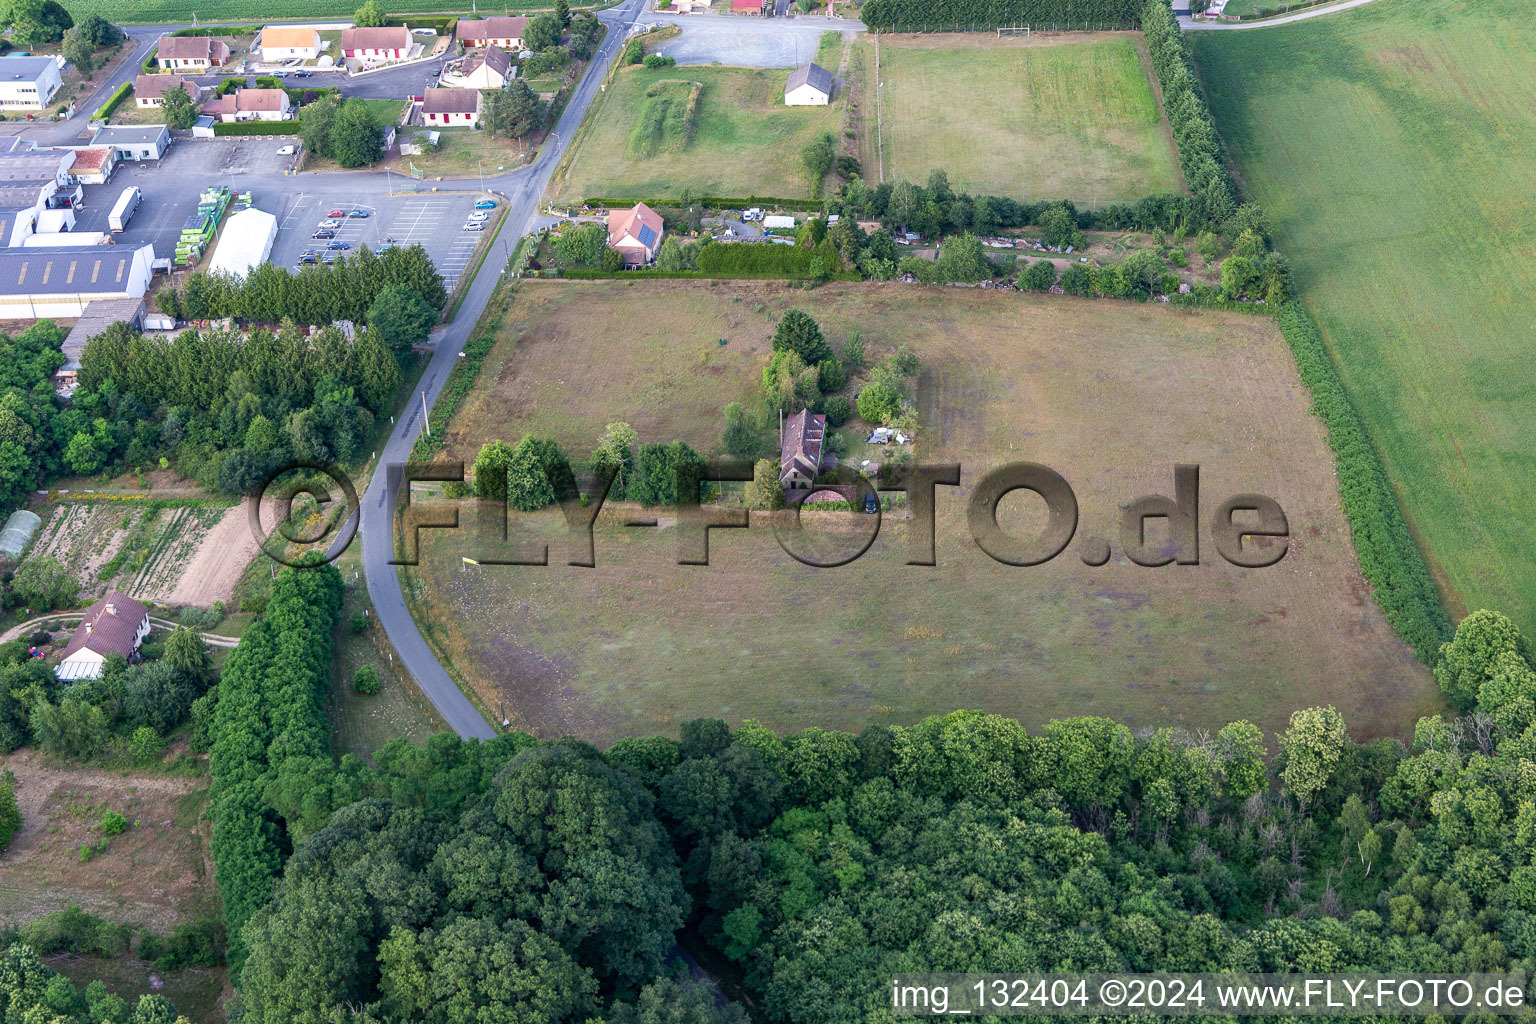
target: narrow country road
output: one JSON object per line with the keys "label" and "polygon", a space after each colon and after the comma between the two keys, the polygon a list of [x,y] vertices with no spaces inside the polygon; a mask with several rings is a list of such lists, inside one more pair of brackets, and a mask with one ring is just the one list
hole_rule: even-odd
{"label": "narrow country road", "polygon": [[[406,605],[395,567],[388,563],[393,556],[393,495],[389,494],[387,465],[405,463],[423,426],[423,394],[428,408],[435,402],[475,324],[499,282],[501,263],[491,255],[471,284],[452,324],[438,337],[436,350],[381,453],[366,491],[360,496],[362,560],[368,589],[379,622],[404,665],[452,729],[464,738],[491,739],[496,733],[451,678],[423,638]],[[600,84],[610,62],[643,9],[643,0],[630,0],[600,15],[609,31],[535,163],[523,169],[486,181],[486,187],[503,194],[509,206],[501,237],[515,240],[530,229],[542,194]]]}
{"label": "narrow country road", "polygon": [[1186,15],[1179,17],[1179,23],[1184,30],[1233,30],[1266,28],[1322,16],[1371,3],[1374,0],[1344,0],[1340,3],[1314,8],[1261,21],[1249,22],[1197,21]]}

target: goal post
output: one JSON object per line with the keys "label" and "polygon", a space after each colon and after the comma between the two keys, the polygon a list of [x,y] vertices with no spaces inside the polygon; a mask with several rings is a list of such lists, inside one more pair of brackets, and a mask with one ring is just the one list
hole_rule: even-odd
{"label": "goal post", "polygon": [[998,38],[1002,38],[1006,36],[1023,36],[1028,39],[1030,32],[1030,27],[1026,25],[1021,27],[999,27],[996,29]]}

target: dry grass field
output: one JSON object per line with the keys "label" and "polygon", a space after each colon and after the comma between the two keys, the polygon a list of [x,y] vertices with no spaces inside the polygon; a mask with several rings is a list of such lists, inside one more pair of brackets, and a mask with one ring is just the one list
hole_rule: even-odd
{"label": "dry grass field", "polygon": [[[200,817],[207,802],[206,781],[151,773],[138,774],[54,764],[31,748],[5,755],[4,763],[17,777],[17,796],[24,823],[8,850],[0,854],[0,927],[30,921],[73,905],[106,918],[164,934],[186,921],[219,915],[220,907],[208,846],[210,825]],[[137,824],[109,839],[107,850],[82,863],[78,847],[102,839],[99,825],[105,812],[116,811]]]}
{"label": "dry grass field", "polygon": [[[671,197],[688,188],[698,195],[751,196],[811,196],[809,177],[800,157],[804,146],[822,134],[839,132],[844,102],[838,94],[827,107],[786,107],[782,101],[787,70],[689,66],[657,72],[637,67],[625,69],[591,107],[566,174],[552,179],[548,195],[563,201],[592,197]],[[668,80],[702,84],[691,135],[686,141],[674,135],[648,155],[638,155],[631,149],[631,137],[646,112],[650,88]]]}
{"label": "dry grass field", "polygon": [[[583,459],[608,421],[630,420],[645,441],[684,439],[706,453],[717,450],[723,405],[752,394],[773,326],[789,307],[805,308],[837,343],[858,326],[876,359],[903,342],[920,356],[918,460],[962,462],[962,486],[940,489],[936,568],[906,566],[906,511],[886,515],[870,552],[842,569],[809,569],[782,553],[767,522],[711,534],[711,566],[678,566],[675,518],[662,514],[658,530],[624,527],[622,511],[606,508],[598,520],[595,569],[570,568],[558,511],[522,516],[513,529],[551,535],[550,567],[462,565],[479,551],[468,510],[461,532],[423,531],[423,563],[403,576],[425,632],[492,708],[505,703],[518,723],[546,736],[569,732],[599,741],[674,729],[691,716],[756,717],[779,729],[906,721],[959,707],[979,707],[1037,724],[1057,715],[1104,714],[1141,726],[1211,727],[1245,716],[1274,732],[1297,706],[1333,702],[1357,731],[1403,735],[1439,701],[1432,680],[1385,624],[1360,577],[1323,437],[1285,346],[1268,319],[1105,301],[898,286],[836,285],[805,292],[774,284],[525,282],[474,396],[451,422],[449,454],[471,459],[482,440],[550,435]],[[963,511],[974,484],[989,468],[1025,458],[1057,469],[1074,487],[1081,512],[1077,541],[1049,564],[1021,569],[993,562],[968,538]],[[1176,462],[1201,465],[1202,565],[1149,569],[1129,563],[1120,551],[1101,569],[1083,565],[1076,544],[1090,536],[1117,538],[1119,511],[1136,496],[1170,492]],[[1294,540],[1285,559],[1269,569],[1240,570],[1217,557],[1208,538],[1211,510],[1231,493],[1271,494],[1287,511]],[[1023,534],[1042,515],[1019,493],[1002,502],[1004,525]],[[858,443],[847,454],[856,463],[881,450]]]}
{"label": "dry grass field", "polygon": [[[1025,199],[1065,198],[1083,205],[1133,199],[1182,188],[1176,152],[1152,91],[1149,67],[1139,35],[1130,33],[1075,33],[1004,39],[979,33],[879,36],[879,147],[868,141],[859,147],[866,164],[883,150],[884,179],[924,182],[933,169],[944,169],[957,190]],[[862,131],[872,135],[876,128],[875,76],[869,73],[861,102]],[[876,167],[868,166],[867,177],[877,181]]]}

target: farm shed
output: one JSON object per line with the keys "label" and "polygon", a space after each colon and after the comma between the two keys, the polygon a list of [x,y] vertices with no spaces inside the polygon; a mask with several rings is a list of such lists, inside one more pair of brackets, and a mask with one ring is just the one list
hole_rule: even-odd
{"label": "farm shed", "polygon": [[41,520],[38,515],[27,509],[18,509],[9,516],[0,532],[0,554],[17,560],[35,535],[41,524]]}
{"label": "farm shed", "polygon": [[788,78],[784,94],[785,106],[814,105],[827,105],[830,101],[833,85],[833,76],[831,72],[814,63],[809,63],[792,70]]}
{"label": "farm shed", "polygon": [[252,207],[231,216],[226,222],[209,268],[210,272],[220,272],[236,277],[243,277],[252,269],[268,259],[277,230],[277,220],[274,215]]}
{"label": "farm shed", "polygon": [[793,229],[796,223],[794,216],[780,215],[769,215],[763,219],[763,228],[771,230]]}

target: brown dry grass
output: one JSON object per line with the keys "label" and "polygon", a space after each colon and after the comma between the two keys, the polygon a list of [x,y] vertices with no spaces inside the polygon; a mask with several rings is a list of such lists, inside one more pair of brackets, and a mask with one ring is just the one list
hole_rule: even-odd
{"label": "brown dry grass", "polygon": [[[200,816],[206,801],[206,781],[148,773],[134,774],[57,764],[35,750],[25,749],[6,756],[3,763],[17,776],[17,798],[23,818],[23,828],[0,858],[0,925],[20,924],[74,905],[112,920],[165,933],[186,920],[219,914],[219,905],[207,843],[209,826]],[[81,863],[79,845],[100,840],[99,824],[105,811],[115,811],[140,824],[111,839],[108,850]]]}
{"label": "brown dry grass", "polygon": [[[836,285],[805,292],[774,284],[527,282],[505,321],[515,327],[488,362],[481,388],[450,425],[457,455],[492,437],[553,436],[582,458],[607,421],[630,420],[647,440],[685,439],[706,452],[716,450],[723,404],[752,390],[775,321],[792,305],[813,313],[836,343],[858,326],[876,357],[903,342],[921,356],[919,459],[963,463],[962,487],[940,490],[937,568],[907,567],[904,515],[888,515],[870,553],[844,569],[811,570],[785,556],[764,527],[713,534],[711,567],[677,566],[675,531],[630,529],[606,509],[597,532],[598,569],[568,569],[556,512],[528,518],[554,536],[550,567],[461,567],[460,555],[478,553],[470,532],[424,531],[424,563],[405,577],[433,639],[491,707],[505,700],[539,734],[573,733],[598,740],[668,730],[696,715],[762,719],[779,728],[901,722],[959,707],[980,707],[1035,723],[1070,714],[1104,714],[1141,726],[1213,727],[1243,717],[1277,731],[1295,707],[1332,702],[1359,734],[1406,734],[1416,717],[1439,705],[1434,684],[1371,603],[1340,508],[1332,461],[1284,343],[1269,319],[1108,301],[895,286]],[[1102,569],[1082,565],[1075,546],[1045,566],[1015,569],[991,561],[968,539],[963,510],[971,488],[987,469],[1024,458],[1056,468],[1074,486],[1081,512],[1077,537],[1118,537],[1118,512],[1138,495],[1171,492],[1173,463],[1201,464],[1202,565],[1139,568],[1120,553]],[[1285,560],[1266,570],[1241,570],[1219,559],[1208,538],[1210,512],[1228,495],[1252,490],[1276,497],[1289,515],[1294,540]],[[1002,507],[1020,533],[1033,511],[1017,496]],[[856,443],[847,456],[856,464],[883,451]]]}

